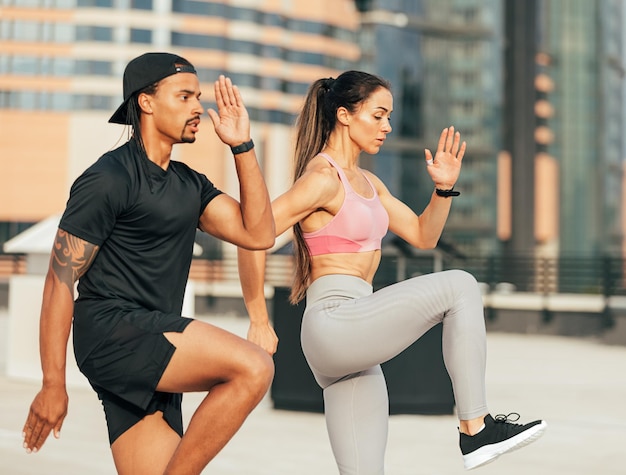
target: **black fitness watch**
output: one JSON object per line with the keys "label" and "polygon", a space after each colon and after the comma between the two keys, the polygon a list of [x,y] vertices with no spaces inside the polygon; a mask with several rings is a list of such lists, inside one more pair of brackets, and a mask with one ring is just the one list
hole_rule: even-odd
{"label": "black fitness watch", "polygon": [[252,139],[248,141],[236,146],[231,148],[232,153],[235,155],[247,152],[253,149],[254,147],[254,143]]}

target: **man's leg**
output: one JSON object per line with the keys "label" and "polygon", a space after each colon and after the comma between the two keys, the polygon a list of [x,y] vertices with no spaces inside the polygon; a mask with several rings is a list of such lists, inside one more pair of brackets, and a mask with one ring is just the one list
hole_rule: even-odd
{"label": "man's leg", "polygon": [[111,448],[118,475],[151,475],[163,473],[181,439],[177,433],[171,428],[163,418],[162,412],[158,411],[155,413],[147,416],[116,439]]}
{"label": "man's leg", "polygon": [[[273,359],[261,348],[239,337],[207,323],[194,321],[181,333],[164,334],[176,349],[157,387],[158,392],[189,392],[210,391],[195,412],[182,439],[159,417],[147,417],[120,437],[112,446],[117,468],[140,467],[143,462],[134,459],[141,458],[150,462],[152,473],[174,474],[178,473],[199,474],[235,434],[250,413],[266,394],[274,374]],[[154,460],[159,460],[168,453],[169,461],[163,471],[155,471]],[[165,447],[172,447],[174,437],[178,442],[173,451]],[[133,450],[133,446],[143,446],[140,452]],[[159,437],[159,443],[154,442]]]}

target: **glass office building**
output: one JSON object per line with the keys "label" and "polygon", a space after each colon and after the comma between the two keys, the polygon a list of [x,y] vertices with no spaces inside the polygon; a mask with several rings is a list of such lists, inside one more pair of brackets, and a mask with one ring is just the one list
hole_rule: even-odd
{"label": "glass office building", "polygon": [[[387,179],[394,192],[419,212],[427,202],[433,186],[422,166],[423,148],[434,149],[440,129],[454,123],[469,144],[458,188],[463,194],[455,200],[442,240],[472,255],[499,255],[513,239],[528,235],[513,251],[527,255],[591,255],[620,253],[624,243],[624,113],[624,2],[620,0],[536,0],[525,2],[533,16],[528,32],[508,30],[519,26],[519,17],[507,25],[504,11],[517,0],[366,0],[356,2],[362,13],[362,67],[382,74],[393,82],[395,99],[394,130],[381,154],[371,159],[372,166]],[[504,142],[509,128],[521,120],[530,132],[523,140],[529,141],[513,157],[528,173],[511,173],[504,182],[497,176],[505,170],[497,157],[512,144]],[[522,79],[506,63],[507,35],[522,34],[517,45],[533,55]],[[523,112],[505,99],[508,84],[515,80],[524,92]],[[517,199],[503,203],[500,196],[511,196],[511,187],[517,190]],[[509,130],[519,141],[521,130]],[[518,227],[511,236],[511,219]]]}
{"label": "glass office building", "polygon": [[373,166],[380,175],[386,177],[392,191],[419,213],[428,202],[433,190],[432,182],[424,167],[424,149],[429,148],[434,154],[441,129],[453,124],[469,145],[457,188],[463,195],[455,200],[442,240],[466,252],[491,252],[496,244],[496,204],[497,156],[501,145],[502,81],[502,54],[501,50],[502,6],[500,0],[409,0],[379,1],[358,2],[361,8],[363,25],[361,32],[362,62],[364,68],[379,72],[392,82],[394,93],[393,131],[384,150],[372,160]]}
{"label": "glass office building", "polygon": [[624,113],[624,77],[626,73],[624,59],[624,2],[620,0],[540,0],[539,5],[539,50],[543,59],[542,67],[555,86],[545,95],[555,112],[546,122],[554,137],[547,146],[547,151],[558,160],[560,172],[559,241],[559,254],[566,256],[620,255],[624,239],[622,214],[624,207],[624,162],[625,154],[623,137],[626,120]]}

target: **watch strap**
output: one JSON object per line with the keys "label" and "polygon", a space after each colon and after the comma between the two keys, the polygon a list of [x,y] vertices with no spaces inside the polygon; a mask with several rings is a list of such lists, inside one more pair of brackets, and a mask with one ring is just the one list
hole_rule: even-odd
{"label": "watch strap", "polygon": [[459,196],[460,192],[459,191],[455,191],[453,186],[453,188],[452,188],[448,190],[444,190],[437,188],[436,187],[435,192],[438,196],[447,198],[450,197]]}
{"label": "watch strap", "polygon": [[254,143],[252,139],[248,141],[236,146],[232,147],[231,148],[232,153],[235,155],[247,152],[253,149],[254,147]]}

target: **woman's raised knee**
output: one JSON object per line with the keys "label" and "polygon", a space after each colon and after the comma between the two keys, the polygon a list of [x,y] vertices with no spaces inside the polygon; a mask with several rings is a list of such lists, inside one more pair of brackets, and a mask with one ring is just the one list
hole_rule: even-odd
{"label": "woman's raised knee", "polygon": [[454,269],[446,272],[450,272],[450,278],[453,284],[453,288],[459,297],[479,298],[482,300],[482,292],[475,277],[470,273],[466,271],[458,269]]}
{"label": "woman's raised knee", "polygon": [[479,290],[478,283],[475,277],[470,273],[464,270],[458,269],[451,269],[453,270],[444,271],[447,273],[449,278],[455,282],[455,284],[463,288],[466,288]]}

